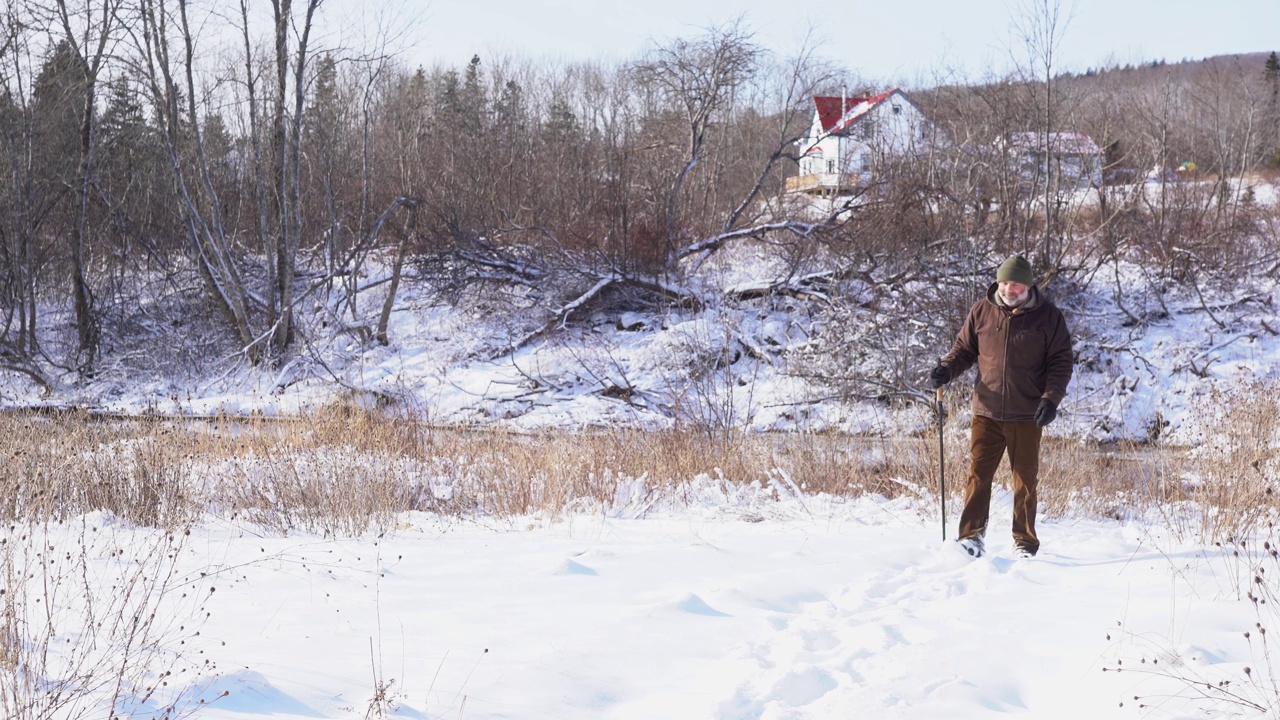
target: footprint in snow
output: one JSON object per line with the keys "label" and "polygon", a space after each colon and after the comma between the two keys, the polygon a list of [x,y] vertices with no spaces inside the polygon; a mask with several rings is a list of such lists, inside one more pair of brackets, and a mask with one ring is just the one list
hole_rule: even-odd
{"label": "footprint in snow", "polygon": [[811,653],[820,653],[838,649],[841,644],[840,639],[832,632],[824,627],[818,627],[810,629],[803,629],[798,631],[804,650]]}
{"label": "footprint in snow", "polygon": [[598,576],[598,572],[587,566],[570,559],[567,559],[557,567],[554,574],[561,575]]}
{"label": "footprint in snow", "polygon": [[202,700],[222,710],[233,712],[267,715],[284,714],[306,717],[324,717],[320,713],[278,689],[261,672],[242,670],[210,679],[200,686],[196,695]]}
{"label": "footprint in snow", "polygon": [[730,617],[729,614],[715,609],[708,604],[702,598],[695,594],[691,593],[686,596],[670,604],[670,608],[686,613],[711,617]]}
{"label": "footprint in snow", "polygon": [[770,692],[769,699],[793,707],[800,707],[810,704],[836,688],[838,683],[829,673],[817,667],[810,667],[791,672],[779,679]]}
{"label": "footprint in snow", "polygon": [[765,595],[753,594],[736,589],[729,591],[728,596],[732,601],[772,613],[795,615],[803,614],[809,611],[808,606],[819,603],[829,604],[830,600],[824,594],[814,591],[803,591],[773,595]]}

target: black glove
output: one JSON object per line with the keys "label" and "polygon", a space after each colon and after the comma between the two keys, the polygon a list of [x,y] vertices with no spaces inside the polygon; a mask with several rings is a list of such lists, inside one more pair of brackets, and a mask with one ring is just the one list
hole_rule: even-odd
{"label": "black glove", "polygon": [[941,364],[931,370],[930,375],[930,384],[932,388],[936,389],[941,387],[951,380],[951,374],[949,369]]}
{"label": "black glove", "polygon": [[1034,416],[1036,425],[1042,428],[1048,425],[1056,418],[1057,412],[1055,403],[1047,399],[1042,399],[1039,404]]}

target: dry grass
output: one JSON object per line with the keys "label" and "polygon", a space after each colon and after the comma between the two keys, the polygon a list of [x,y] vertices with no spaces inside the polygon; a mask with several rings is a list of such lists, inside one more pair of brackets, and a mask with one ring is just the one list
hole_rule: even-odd
{"label": "dry grass", "polygon": [[[914,496],[927,511],[936,497],[938,450],[932,428],[915,438],[871,439],[829,434],[753,434],[683,430],[521,434],[436,428],[406,419],[342,408],[290,421],[242,418],[185,422],[97,421],[84,415],[0,418],[0,519],[34,521],[102,510],[137,525],[171,528],[187,525],[203,513],[242,518],[285,533],[296,528],[340,536],[393,528],[399,513],[410,511],[501,517],[583,510],[640,514],[654,507],[677,507],[701,482],[766,499],[796,494]],[[1271,481],[1280,469],[1272,420],[1276,409],[1271,387],[1260,385],[1205,399],[1203,439],[1194,449],[1135,445],[1100,446],[1050,438],[1042,456],[1041,506],[1044,516],[1080,515],[1121,518],[1158,512],[1175,532],[1219,539],[1237,535],[1277,508]],[[959,507],[967,461],[967,429],[949,420],[945,439],[949,505]],[[997,482],[1009,482],[1005,466]]]}
{"label": "dry grass", "polygon": [[586,507],[606,512],[623,502],[675,501],[697,481],[756,487],[762,493],[925,494],[936,471],[927,446],[916,440],[865,440],[836,435],[770,435],[669,430],[524,434],[440,429],[398,418],[343,411],[292,421],[241,419],[184,422],[98,421],[83,415],[0,418],[0,498],[0,520],[43,520],[102,510],[137,525],[172,528],[186,525],[205,512],[245,518],[283,531],[298,528],[342,535],[392,527],[399,512],[415,510],[459,515],[473,513],[502,517]]}

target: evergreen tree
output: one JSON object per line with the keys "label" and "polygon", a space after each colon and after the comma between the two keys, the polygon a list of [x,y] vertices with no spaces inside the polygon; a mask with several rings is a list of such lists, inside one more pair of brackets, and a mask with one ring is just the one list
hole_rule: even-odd
{"label": "evergreen tree", "polygon": [[[396,160],[402,193],[415,196],[423,192],[423,167],[429,164],[423,156],[424,150],[423,146],[430,120],[427,110],[429,99],[428,83],[425,71],[420,66],[412,75],[399,81],[394,102],[388,108],[388,118],[395,136]],[[456,117],[459,112],[446,101],[443,111],[446,117]],[[456,127],[447,122],[446,127]]]}
{"label": "evergreen tree", "polygon": [[475,112],[482,112],[484,108],[484,92],[481,82],[480,72],[481,60],[478,55],[474,55],[470,61],[466,70],[463,89],[463,95],[464,109],[469,109]]}
{"label": "evergreen tree", "polygon": [[141,242],[150,255],[159,255],[159,249],[151,243],[151,238],[171,238],[180,236],[177,230],[166,225],[171,219],[171,214],[158,211],[159,197],[165,193],[163,150],[158,132],[150,123],[138,89],[122,76],[117,76],[107,83],[105,105],[98,124],[100,151],[95,180],[110,211],[109,227],[119,245],[119,256],[126,259],[132,256],[135,243]]}
{"label": "evergreen tree", "polygon": [[561,98],[557,97],[552,102],[548,111],[547,119],[542,126],[542,140],[549,144],[557,144],[571,142],[578,138],[581,132],[580,125],[577,118],[567,103]]}
{"label": "evergreen tree", "polygon": [[33,144],[36,155],[42,159],[39,165],[40,174],[46,182],[72,185],[77,168],[77,154],[75,150],[80,147],[81,118],[85,101],[85,88],[83,74],[70,46],[64,41],[57,44],[42,65],[32,88]]}
{"label": "evergreen tree", "polygon": [[74,231],[75,206],[71,201],[78,165],[81,119],[85,103],[83,75],[69,46],[64,42],[52,47],[42,63],[32,86],[29,102],[8,94],[0,105],[0,140],[3,144],[3,174],[7,182],[3,189],[3,216],[0,220],[0,232],[5,260],[6,308],[6,329],[16,324],[16,349],[21,355],[37,353],[37,297],[50,272],[63,273],[71,264],[71,253],[58,241]]}
{"label": "evergreen tree", "polygon": [[339,242],[338,229],[341,224],[338,195],[343,185],[340,168],[341,144],[345,125],[342,109],[336,62],[332,54],[323,54],[317,64],[313,94],[304,116],[303,133],[304,152],[317,161],[305,169],[311,182],[319,187],[307,195],[311,204],[322,203],[323,207],[308,207],[307,216],[325,218],[326,266],[332,271],[340,263],[342,247]]}
{"label": "evergreen tree", "polygon": [[317,67],[312,98],[307,110],[304,125],[304,137],[310,145],[322,150],[331,147],[338,133],[340,117],[337,65],[331,53],[320,57]]}
{"label": "evergreen tree", "polygon": [[436,79],[433,105],[435,109],[430,127],[430,143],[439,153],[438,167],[443,171],[436,182],[446,196],[458,199],[442,210],[453,218],[449,221],[461,229],[484,225],[483,215],[494,207],[490,196],[493,192],[492,171],[487,165],[492,161],[493,146],[497,138],[491,133],[493,123],[482,78],[480,56],[473,56],[460,77],[456,71],[447,71]]}
{"label": "evergreen tree", "polygon": [[239,195],[237,188],[238,173],[235,158],[235,142],[221,115],[211,111],[203,117],[201,124],[202,141],[211,178],[224,211],[228,217],[234,216],[229,207]]}
{"label": "evergreen tree", "polygon": [[516,81],[507,81],[494,107],[497,128],[504,136],[514,132],[521,126],[526,125],[528,121],[522,88]]}
{"label": "evergreen tree", "polygon": [[451,134],[456,134],[461,139],[483,135],[485,128],[484,118],[487,113],[486,95],[480,77],[480,56],[473,56],[461,79],[455,71],[448,71],[442,74],[437,83],[435,111],[438,126]]}
{"label": "evergreen tree", "polygon": [[1264,78],[1270,91],[1267,121],[1270,132],[1266,135],[1266,146],[1264,150],[1264,159],[1270,167],[1280,167],[1280,58],[1274,50],[1269,55],[1264,66]]}
{"label": "evergreen tree", "polygon": [[12,318],[21,316],[24,305],[22,251],[21,175],[19,171],[22,145],[25,141],[22,110],[7,90],[0,88],[0,185],[0,311],[7,320],[0,328],[0,343],[7,348],[17,348],[20,352],[26,348],[25,323],[15,329]]}
{"label": "evergreen tree", "polygon": [[137,91],[124,76],[117,76],[107,84],[106,105],[99,121],[99,129],[105,141],[118,143],[123,142],[136,142],[142,140],[148,131],[145,113]]}

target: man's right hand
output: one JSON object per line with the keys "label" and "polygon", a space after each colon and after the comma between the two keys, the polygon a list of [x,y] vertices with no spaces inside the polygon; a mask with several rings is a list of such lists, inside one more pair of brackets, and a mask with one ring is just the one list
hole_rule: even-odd
{"label": "man's right hand", "polygon": [[930,383],[932,388],[936,389],[941,387],[951,380],[951,374],[949,369],[942,365],[937,365],[930,373]]}
{"label": "man's right hand", "polygon": [[1057,413],[1055,404],[1051,401],[1047,399],[1042,399],[1039,404],[1034,416],[1037,427],[1043,428],[1052,422],[1056,417]]}

